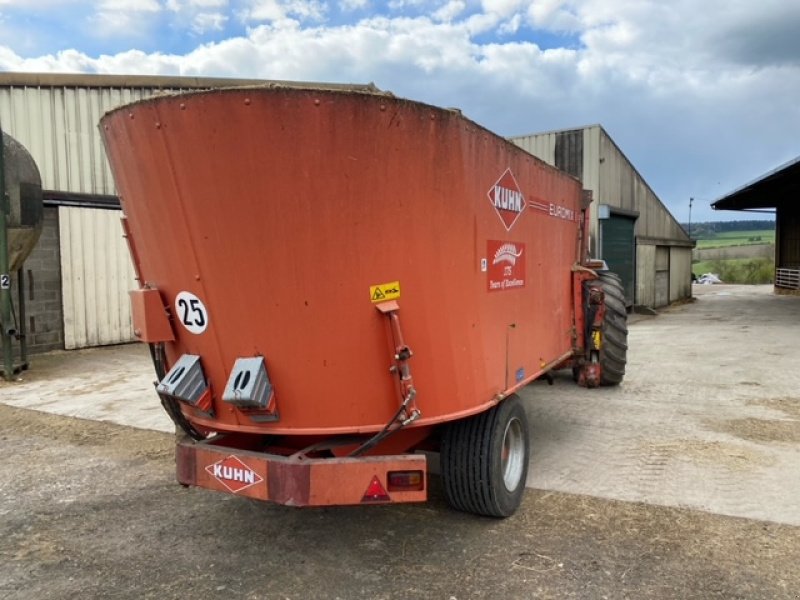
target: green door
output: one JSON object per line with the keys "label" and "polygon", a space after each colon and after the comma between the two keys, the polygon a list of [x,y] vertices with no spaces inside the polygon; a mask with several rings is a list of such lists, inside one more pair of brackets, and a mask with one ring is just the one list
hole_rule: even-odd
{"label": "green door", "polygon": [[601,232],[602,257],[606,262],[610,270],[616,273],[621,277],[627,305],[631,306],[634,301],[635,263],[635,239],[634,234],[635,218],[611,213],[610,217],[600,220]]}

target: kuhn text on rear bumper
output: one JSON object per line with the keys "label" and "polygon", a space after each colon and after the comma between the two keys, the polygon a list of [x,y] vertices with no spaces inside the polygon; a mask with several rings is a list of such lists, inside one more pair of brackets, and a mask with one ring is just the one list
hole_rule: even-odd
{"label": "kuhn text on rear bumper", "polygon": [[[427,499],[427,466],[425,456],[412,454],[355,458],[298,458],[245,450],[219,445],[211,441],[201,442],[181,441],[176,447],[177,478],[180,483],[293,506],[317,506],[383,503],[421,502]],[[412,474],[416,485],[393,485],[394,480],[408,482],[408,474]]]}

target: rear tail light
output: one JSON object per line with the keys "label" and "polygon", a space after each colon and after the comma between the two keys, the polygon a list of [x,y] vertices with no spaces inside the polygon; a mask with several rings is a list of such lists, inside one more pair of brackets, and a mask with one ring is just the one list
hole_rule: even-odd
{"label": "rear tail light", "polygon": [[410,470],[408,471],[389,471],[387,475],[387,485],[388,491],[420,491],[424,489],[425,479],[423,470]]}

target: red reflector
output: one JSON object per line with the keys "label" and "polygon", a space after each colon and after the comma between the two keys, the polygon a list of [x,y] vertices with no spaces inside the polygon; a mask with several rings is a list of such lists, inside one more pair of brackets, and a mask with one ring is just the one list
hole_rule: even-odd
{"label": "red reflector", "polygon": [[424,475],[422,470],[412,470],[410,471],[389,471],[387,478],[387,486],[390,491],[420,491],[424,489]]}
{"label": "red reflector", "polygon": [[362,503],[377,502],[390,502],[391,499],[376,475],[372,479],[361,501]]}

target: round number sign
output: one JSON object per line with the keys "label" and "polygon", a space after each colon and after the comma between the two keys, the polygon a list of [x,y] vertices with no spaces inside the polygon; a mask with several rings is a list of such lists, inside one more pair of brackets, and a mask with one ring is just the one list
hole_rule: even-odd
{"label": "round number sign", "polygon": [[207,329],[209,319],[207,311],[202,301],[195,295],[190,292],[182,291],[176,296],[175,303],[175,307],[177,316],[182,325],[190,332],[194,334],[201,334]]}

